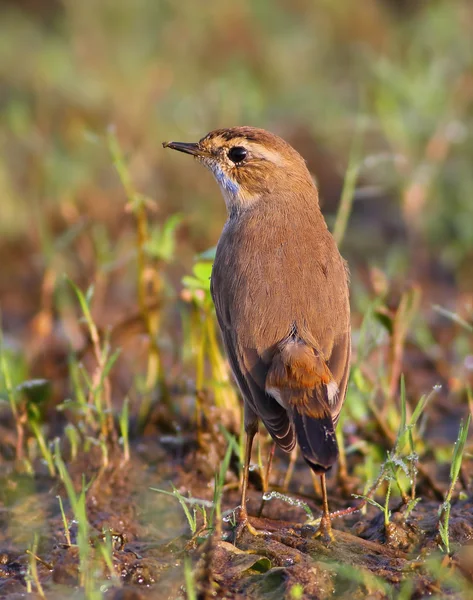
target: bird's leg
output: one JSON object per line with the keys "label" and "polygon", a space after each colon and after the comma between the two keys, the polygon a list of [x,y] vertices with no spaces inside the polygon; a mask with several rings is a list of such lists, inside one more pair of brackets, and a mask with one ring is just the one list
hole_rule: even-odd
{"label": "bird's leg", "polygon": [[263,488],[263,496],[261,504],[258,513],[258,517],[261,517],[266,502],[265,498],[265,494],[267,493],[269,486],[269,477],[275,452],[276,444],[277,443],[273,442],[269,453],[267,465],[264,477],[262,478]]}
{"label": "bird's leg", "polygon": [[247,495],[249,474],[249,470],[253,440],[258,428],[257,420],[256,422],[251,422],[246,428],[246,442],[244,462],[241,495],[241,503],[238,518],[238,523],[235,535],[235,539],[237,539],[245,528],[253,535],[258,535],[258,533],[254,527],[249,523],[246,504],[247,500]]}
{"label": "bird's leg", "polygon": [[295,465],[297,460],[298,454],[298,449],[296,445],[290,454],[290,458],[288,467],[283,483],[282,487],[285,492],[287,492],[289,487],[290,481],[291,481]]}
{"label": "bird's leg", "polygon": [[316,537],[322,537],[323,541],[328,543],[334,540],[331,524],[331,519],[329,510],[327,493],[325,472],[320,475],[323,508],[323,512],[318,531],[316,533]]}
{"label": "bird's leg", "polygon": [[244,461],[243,474],[242,481],[241,496],[240,517],[242,521],[247,521],[248,517],[246,504],[247,500],[247,494],[249,474],[249,469],[251,458],[251,454],[253,441],[256,431],[248,431],[246,434],[246,441]]}
{"label": "bird's leg", "polygon": [[313,486],[316,498],[317,497],[321,497],[322,495],[321,485],[320,484],[319,477],[312,469],[310,472]]}

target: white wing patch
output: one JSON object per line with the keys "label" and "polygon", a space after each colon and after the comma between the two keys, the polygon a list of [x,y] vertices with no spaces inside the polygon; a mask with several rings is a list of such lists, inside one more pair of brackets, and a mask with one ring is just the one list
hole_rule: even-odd
{"label": "white wing patch", "polygon": [[327,392],[328,402],[330,406],[334,405],[337,399],[339,393],[339,389],[337,383],[333,380],[332,380],[326,385],[327,389]]}
{"label": "white wing patch", "polygon": [[287,409],[287,407],[283,401],[281,395],[281,393],[279,389],[275,387],[266,387],[265,389],[266,393],[273,397],[283,408]]}
{"label": "white wing patch", "polygon": [[[335,405],[339,392],[339,388],[337,384],[333,379],[326,385],[327,391],[327,397],[329,406],[332,407]],[[274,398],[281,406],[287,410],[287,406],[284,402],[282,398],[280,389],[273,387],[266,387],[265,389],[266,393]]]}

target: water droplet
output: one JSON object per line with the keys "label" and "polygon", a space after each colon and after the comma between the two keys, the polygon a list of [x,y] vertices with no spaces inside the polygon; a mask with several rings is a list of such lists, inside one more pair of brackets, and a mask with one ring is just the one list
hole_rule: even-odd
{"label": "water droplet", "polygon": [[407,466],[403,460],[401,458],[397,457],[393,457],[392,460],[392,461],[396,466],[400,467],[407,476],[409,475],[409,470]]}
{"label": "water droplet", "polygon": [[236,522],[236,512],[242,507],[240,506],[239,506],[234,509],[230,509],[230,510],[224,512],[222,516],[222,521],[226,523],[232,523],[232,524]]}

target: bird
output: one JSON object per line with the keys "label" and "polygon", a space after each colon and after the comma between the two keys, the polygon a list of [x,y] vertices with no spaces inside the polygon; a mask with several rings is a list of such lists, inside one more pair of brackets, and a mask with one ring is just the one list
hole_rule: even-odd
{"label": "bird", "polygon": [[163,147],[190,154],[211,171],[220,187],[227,209],[227,219],[217,246],[211,276],[211,292],[228,361],[244,401],[244,426],[246,438],[239,516],[239,525],[257,533],[248,521],[247,502],[249,468],[253,441],[261,420],[279,448],[289,454],[297,444],[306,463],[321,480],[322,515],[316,535],[328,540],[333,539],[326,484],[326,474],[336,462],[339,454],[335,430],[345,398],[350,367],[351,341],[348,265],[343,258],[321,212],[317,188],[302,156],[282,138],[263,129],[245,126],[213,130],[196,143],[163,142]]}

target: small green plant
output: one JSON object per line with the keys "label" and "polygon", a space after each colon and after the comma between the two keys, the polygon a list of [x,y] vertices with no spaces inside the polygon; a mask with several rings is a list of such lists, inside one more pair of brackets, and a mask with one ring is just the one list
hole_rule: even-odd
{"label": "small green plant", "polygon": [[334,563],[333,568],[337,576],[337,580],[345,581],[351,586],[354,584],[361,584],[368,594],[374,593],[378,594],[382,593],[384,598],[391,598],[389,594],[391,586],[380,577],[377,576],[367,569],[353,566],[354,565],[339,563]]}
{"label": "small green plant", "polygon": [[[183,299],[191,304],[191,309],[189,317],[183,315],[184,320],[185,338],[189,343],[190,350],[195,365],[196,383],[197,412],[196,416],[199,432],[201,427],[202,415],[206,413],[206,406],[204,400],[209,387],[213,388],[215,405],[229,414],[233,427],[238,426],[241,410],[237,395],[231,383],[228,366],[219,346],[215,313],[210,291],[210,280],[212,269],[212,264],[209,259],[214,253],[209,251],[200,256],[198,261],[194,264],[192,276],[185,276],[182,281],[185,288],[182,295]],[[206,360],[210,367],[210,378],[206,379]]]}
{"label": "small green plant", "polygon": [[194,576],[192,568],[192,564],[189,558],[184,558],[184,573],[185,587],[187,598],[187,600],[197,600],[197,593],[196,589]]}
{"label": "small green plant", "polygon": [[63,502],[61,496],[57,496],[58,501],[59,503],[62,521],[63,522],[64,532],[65,538],[68,545],[71,546],[72,544],[69,527],[69,525],[64,509]]}
{"label": "small green plant", "polygon": [[[104,468],[108,465],[109,456],[108,445],[110,441],[116,441],[116,434],[113,416],[113,409],[111,397],[111,387],[109,375],[120,353],[119,349],[112,351],[107,335],[103,341],[93,317],[90,306],[93,295],[93,287],[89,288],[84,294],[75,283],[67,279],[76,296],[82,312],[92,344],[96,365],[94,372],[90,375],[83,366],[71,356],[70,363],[70,373],[76,399],[72,401],[66,401],[57,408],[75,410],[84,420],[86,446],[95,445],[101,446]],[[74,434],[73,447],[77,451],[77,440]]]}
{"label": "small green plant", "polygon": [[244,460],[245,443],[244,423],[242,419],[241,423],[240,434],[237,439],[237,437],[229,432],[227,428],[222,425],[220,425],[219,429],[222,434],[227,442],[227,443],[232,449],[234,454],[238,459],[238,467],[241,472]]}
{"label": "small green plant", "polygon": [[73,521],[77,526],[77,534],[76,543],[74,544],[69,533],[69,522],[66,516],[62,500],[59,500],[66,540],[68,544],[77,546],[79,557],[79,584],[84,590],[85,596],[93,600],[101,600],[103,596],[102,592],[110,585],[103,572],[103,565],[99,559],[105,563],[113,584],[117,585],[120,581],[113,566],[113,546],[110,532],[106,532],[103,536],[92,535],[93,531],[87,516],[87,494],[88,486],[83,477],[80,490],[76,492],[71,478],[61,454],[59,439],[55,439],[54,448],[54,460],[60,478],[64,485],[69,502],[73,517]]}
{"label": "small green plant", "polygon": [[48,391],[49,387],[49,382],[41,379],[25,381],[17,387],[17,391],[23,396],[23,401],[20,405],[21,409],[26,413],[28,427],[34,435],[42,456],[48,468],[49,475],[53,478],[56,474],[51,445],[46,439],[43,428],[44,424],[40,405],[44,404],[49,395]]}
{"label": "small green plant", "polygon": [[17,391],[12,381],[12,377],[10,367],[10,361],[7,360],[6,350],[4,344],[3,332],[0,320],[0,362],[1,372],[8,402],[14,419],[17,437],[16,440],[16,457],[18,461],[22,461],[24,454],[24,443],[25,433],[26,415],[21,409],[19,405],[20,403]]}
{"label": "small green plant", "polygon": [[163,266],[174,258],[176,230],[182,219],[179,214],[174,214],[160,227],[151,227],[148,222],[148,210],[156,211],[156,203],[137,191],[133,183],[131,174],[114,128],[110,128],[107,136],[108,148],[118,175],[125,191],[128,203],[126,209],[134,215],[136,225],[137,285],[139,309],[147,331],[149,345],[147,370],[139,416],[140,424],[144,423],[150,411],[152,398],[157,386],[160,391],[161,398],[172,411],[162,365],[161,353],[157,342],[161,323],[161,309],[164,285],[163,278]]}
{"label": "small green plant", "polygon": [[65,487],[73,515],[78,528],[77,535],[77,545],[79,550],[80,572],[79,584],[87,590],[91,588],[91,564],[90,527],[87,516],[86,501],[86,491],[87,487],[84,480],[82,483],[81,491],[77,494],[70,476],[61,455],[59,442],[56,438],[54,457],[59,476]]}
{"label": "small green plant", "polygon": [[[197,499],[190,496],[188,497],[183,496],[171,482],[172,492],[166,490],[155,488],[149,488],[153,491],[169,496],[177,498],[183,510],[193,537],[201,530],[207,528],[207,524],[208,522],[206,509],[213,509],[213,501]],[[201,515],[203,522],[202,527],[198,531],[198,515]],[[189,504],[192,508],[192,513],[189,509]]]}
{"label": "small green plant", "polygon": [[222,519],[222,505],[223,493],[226,476],[229,466],[231,457],[236,445],[236,439],[234,445],[230,444],[228,446],[223,460],[218,471],[215,475],[214,482],[214,488],[212,506],[210,513],[209,522],[208,526],[211,531],[215,530],[220,534]]}
{"label": "small green plant", "polygon": [[70,456],[72,461],[76,459],[77,457],[81,441],[81,436],[76,426],[69,422],[64,429],[64,433],[69,442],[70,448]]}
{"label": "small green plant", "polygon": [[[212,501],[183,496],[171,482],[172,492],[166,490],[155,488],[149,488],[159,493],[177,498],[183,510],[190,528],[193,539],[197,536],[215,531],[220,534],[222,519],[222,511],[221,507],[226,474],[229,467],[231,457],[236,445],[236,440],[234,444],[229,444],[219,469],[215,474],[214,481],[214,488]],[[202,520],[202,524],[199,528],[199,515]],[[192,506],[192,513],[189,507]]]}
{"label": "small green plant", "polygon": [[[413,286],[402,294],[399,304],[388,326],[390,329],[390,370],[388,388],[388,399],[392,399],[396,396],[402,369],[402,360],[406,341],[413,320],[419,309],[421,297],[420,287]],[[392,406],[392,403],[387,403],[388,406]]]}
{"label": "small green plant", "polygon": [[353,139],[349,159],[349,163],[347,168],[339,206],[333,230],[333,236],[339,247],[342,245],[351,212],[357,181],[362,163],[361,159],[363,131],[365,127],[364,118],[361,114],[358,118],[357,125]]}
{"label": "small green plant", "polygon": [[120,434],[121,436],[119,441],[123,446],[123,463],[129,462],[130,457],[129,434],[129,400],[127,396],[123,403],[122,411],[121,411],[119,419]]}
{"label": "small green plant", "polygon": [[[434,596],[435,600],[443,600],[447,595],[439,590],[448,590],[462,600],[473,597],[473,586],[470,578],[465,577],[460,569],[454,568],[447,556],[441,552],[436,552],[431,554],[426,558],[423,569],[428,575],[435,587],[440,592]],[[405,599],[410,600],[411,596]]]}
{"label": "small green plant", "polygon": [[27,591],[30,595],[33,591],[32,584],[33,582],[35,585],[36,591],[41,598],[45,599],[46,596],[38,575],[37,563],[39,559],[37,555],[38,541],[38,536],[39,535],[35,534],[33,543],[31,548],[26,551],[29,557],[28,567],[28,571],[26,577],[27,587]]}
{"label": "small green plant", "polygon": [[50,387],[48,380],[40,379],[25,380],[15,386],[12,373],[11,362],[5,350],[3,340],[3,334],[0,327],[0,370],[9,406],[15,422],[16,434],[16,457],[19,462],[23,462],[28,472],[33,472],[33,466],[25,455],[25,442],[29,432],[33,434],[41,454],[51,476],[55,476],[55,469],[51,449],[44,435],[42,408],[49,397]]}
{"label": "small green plant", "polygon": [[43,416],[42,411],[42,406],[46,401],[49,395],[49,382],[42,379],[24,381],[15,388],[17,401],[17,416],[26,426],[26,432],[30,431],[33,435],[39,448],[42,457],[48,468],[49,476],[54,477],[56,473],[50,444],[45,437]]}
{"label": "small green plant", "polygon": [[461,420],[458,436],[454,447],[450,472],[450,485],[445,496],[445,500],[439,509],[439,520],[438,525],[440,538],[442,542],[442,548],[449,556],[450,554],[449,522],[450,516],[452,495],[459,476],[466,442],[471,419],[470,414],[465,422]]}
{"label": "small green plant", "polygon": [[112,532],[108,529],[106,529],[101,537],[95,540],[95,547],[106,566],[113,584],[113,585],[118,586],[121,584],[120,579],[113,564],[113,539]]}
{"label": "small green plant", "polygon": [[104,439],[108,439],[114,434],[113,412],[110,383],[108,376],[119,355],[119,350],[112,352],[107,338],[102,342],[99,332],[92,315],[90,306],[94,291],[93,285],[84,293],[72,280],[67,279],[75,293],[85,320],[92,344],[96,363],[96,368],[91,378],[82,368],[81,372],[88,388],[88,405],[95,407],[95,413],[98,417],[100,430]]}
{"label": "small green plant", "polygon": [[[439,386],[435,386],[430,394],[422,396],[415,408],[408,423],[407,420],[407,404],[404,377],[401,377],[401,412],[399,429],[393,449],[388,453],[385,461],[382,465],[376,480],[366,495],[354,495],[355,498],[359,498],[383,511],[385,528],[389,525],[391,514],[389,507],[389,502],[392,492],[393,483],[397,486],[405,507],[404,518],[406,518],[420,500],[416,495],[416,473],[418,461],[418,457],[415,446],[413,432],[429,401],[435,393],[439,391]],[[380,503],[373,498],[374,494],[384,481],[386,485],[384,504]],[[406,493],[402,481],[403,477],[411,482],[410,494]],[[408,449],[406,454],[406,444]]]}

